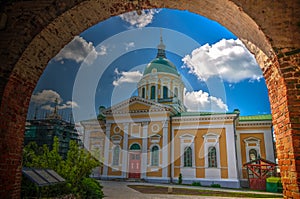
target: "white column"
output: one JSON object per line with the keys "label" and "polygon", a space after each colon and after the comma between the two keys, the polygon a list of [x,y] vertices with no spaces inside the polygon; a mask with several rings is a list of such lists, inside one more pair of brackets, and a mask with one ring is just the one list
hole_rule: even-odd
{"label": "white column", "polygon": [[156,82],[155,87],[155,102],[159,101],[158,100],[158,84]]}
{"label": "white column", "polygon": [[234,126],[233,124],[229,124],[231,125],[226,125],[226,139],[227,153],[228,171],[228,178],[231,179],[238,179],[237,170],[237,161],[235,143]]}
{"label": "white column", "polygon": [[123,140],[122,157],[122,176],[123,178],[127,178],[127,176],[128,170],[127,172],[128,166],[128,162],[127,164],[128,158],[128,129],[129,123],[125,123],[124,126],[124,133]]}
{"label": "white column", "polygon": [[108,167],[109,161],[108,163],[109,158],[109,154],[110,140],[110,133],[111,123],[107,123],[106,126],[106,132],[105,141],[104,154],[104,158],[103,173],[103,177],[107,177],[108,173]]}
{"label": "white column", "polygon": [[178,89],[178,92],[179,98],[178,98],[181,102],[182,104],[184,101],[183,96],[184,88],[184,87],[181,83],[180,89]]}
{"label": "white column", "polygon": [[171,146],[171,173],[170,171],[172,179],[174,179],[174,160],[175,162],[174,157],[174,153],[175,155],[174,150],[175,141],[174,136],[174,130],[172,127],[172,131],[171,134],[172,132],[171,142],[170,140]]}
{"label": "white column", "polygon": [[240,134],[238,131],[236,132],[237,138],[236,142],[237,150],[238,166],[239,174],[239,178],[242,178],[243,177],[242,172],[243,171],[242,164],[242,157],[241,150],[242,152],[241,148],[240,139]]}
{"label": "white column", "polygon": [[148,88],[147,91],[148,95],[147,93],[147,99],[151,99],[151,85],[148,81],[147,88]]}
{"label": "white column", "polygon": [[171,89],[170,83],[169,81],[167,86],[168,90],[168,94],[167,92],[168,98],[173,97],[174,97],[174,92],[173,94],[174,90],[174,85]]}
{"label": "white column", "polygon": [[147,153],[148,155],[147,151],[148,145],[147,147],[148,139],[148,122],[143,122],[142,125],[143,125],[142,138],[142,151],[141,158],[142,156],[141,163],[141,178],[146,178],[147,176],[146,177],[147,167]]}
{"label": "white column", "polygon": [[168,159],[169,158],[168,156],[169,152],[168,147],[168,136],[169,138],[168,133],[168,120],[167,120],[163,122],[163,136],[162,153],[162,176],[163,178],[167,178],[168,176],[168,162],[169,164]]}
{"label": "white column", "polygon": [[264,133],[265,148],[266,156],[266,160],[268,160],[274,162],[275,162],[274,155],[274,149],[272,133],[271,127],[269,130],[265,130]]}

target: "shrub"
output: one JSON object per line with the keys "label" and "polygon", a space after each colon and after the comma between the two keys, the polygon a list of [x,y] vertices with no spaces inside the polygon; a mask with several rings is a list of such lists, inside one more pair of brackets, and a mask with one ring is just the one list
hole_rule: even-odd
{"label": "shrub", "polygon": [[82,198],[86,198],[93,199],[103,198],[102,186],[100,184],[97,180],[90,178],[84,178],[82,181],[82,193],[80,194]]}
{"label": "shrub", "polygon": [[215,183],[211,184],[211,187],[216,188],[221,188],[221,185],[219,184],[213,184]]}
{"label": "shrub", "polygon": [[182,174],[180,172],[178,180],[178,184],[182,184]]}
{"label": "shrub", "polygon": [[199,182],[194,182],[193,181],[192,186],[201,186],[201,183]]}

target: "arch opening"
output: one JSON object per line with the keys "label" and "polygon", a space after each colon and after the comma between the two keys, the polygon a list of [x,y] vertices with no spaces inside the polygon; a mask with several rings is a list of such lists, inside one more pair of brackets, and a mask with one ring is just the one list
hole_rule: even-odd
{"label": "arch opening", "polygon": [[[44,26],[42,31],[34,37],[28,45],[23,46],[22,55],[16,58],[16,64],[13,64],[11,72],[6,76],[7,80],[1,99],[1,114],[8,116],[4,118],[1,129],[5,133],[1,142],[1,151],[8,152],[2,154],[3,157],[12,152],[16,153],[16,161],[14,161],[14,166],[10,167],[10,173],[16,178],[8,180],[4,186],[9,187],[12,183],[16,186],[8,190],[11,195],[17,197],[19,191],[20,177],[21,153],[23,138],[22,132],[24,128],[27,110],[31,95],[38,80],[50,59],[56,55],[62,47],[72,39],[74,34],[78,34],[92,25],[112,16],[134,9],[132,2],[127,9],[127,4],[115,6],[120,1],[114,1],[107,5],[102,7],[98,6],[96,1],[82,3],[75,6],[71,9],[66,9],[63,15],[57,16],[48,26]],[[167,7],[176,9],[187,10],[212,19],[219,22],[238,36],[246,45],[250,51],[254,53],[267,79],[272,75],[274,77],[268,84],[270,98],[276,98],[274,93],[276,89],[272,85],[274,82],[280,85],[286,85],[279,72],[280,66],[270,43],[265,35],[251,18],[238,6],[232,2],[223,0],[218,5],[209,1],[195,2],[182,1],[174,3],[154,1],[143,3],[139,7],[143,9],[158,7]],[[278,106],[274,100],[271,100],[273,113],[277,110]],[[11,136],[17,132],[18,138],[13,142],[9,141]],[[91,17],[86,20],[84,13],[88,9]],[[276,120],[274,126],[280,136],[280,132],[285,132],[278,128]],[[64,27],[76,27],[73,31],[69,31]],[[112,8],[110,12],[106,12],[107,7]],[[235,20],[229,17],[233,15],[237,16]],[[224,12],[223,7],[229,8]],[[296,66],[300,66],[296,61]],[[277,115],[273,118],[277,120]],[[14,125],[17,121],[18,125]],[[6,160],[4,157],[0,159]],[[209,8],[207,10],[202,8]],[[80,23],[82,21],[87,23]]]}

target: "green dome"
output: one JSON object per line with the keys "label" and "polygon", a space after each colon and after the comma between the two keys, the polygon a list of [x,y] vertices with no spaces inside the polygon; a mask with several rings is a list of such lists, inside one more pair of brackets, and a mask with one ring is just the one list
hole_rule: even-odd
{"label": "green dome", "polygon": [[144,71],[144,75],[146,75],[152,73],[152,70],[155,69],[156,69],[157,72],[171,73],[172,74],[179,76],[179,74],[176,68],[176,67],[172,62],[167,59],[162,57],[158,57],[150,62],[147,66]]}

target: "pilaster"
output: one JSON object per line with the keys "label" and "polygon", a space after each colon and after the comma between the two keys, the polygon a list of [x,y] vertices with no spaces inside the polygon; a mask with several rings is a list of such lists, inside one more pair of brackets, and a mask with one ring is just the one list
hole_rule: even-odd
{"label": "pilaster", "polygon": [[108,173],[109,155],[110,139],[110,135],[111,123],[107,123],[106,126],[106,132],[105,141],[104,154],[104,158],[103,173],[103,177],[107,177]]}

